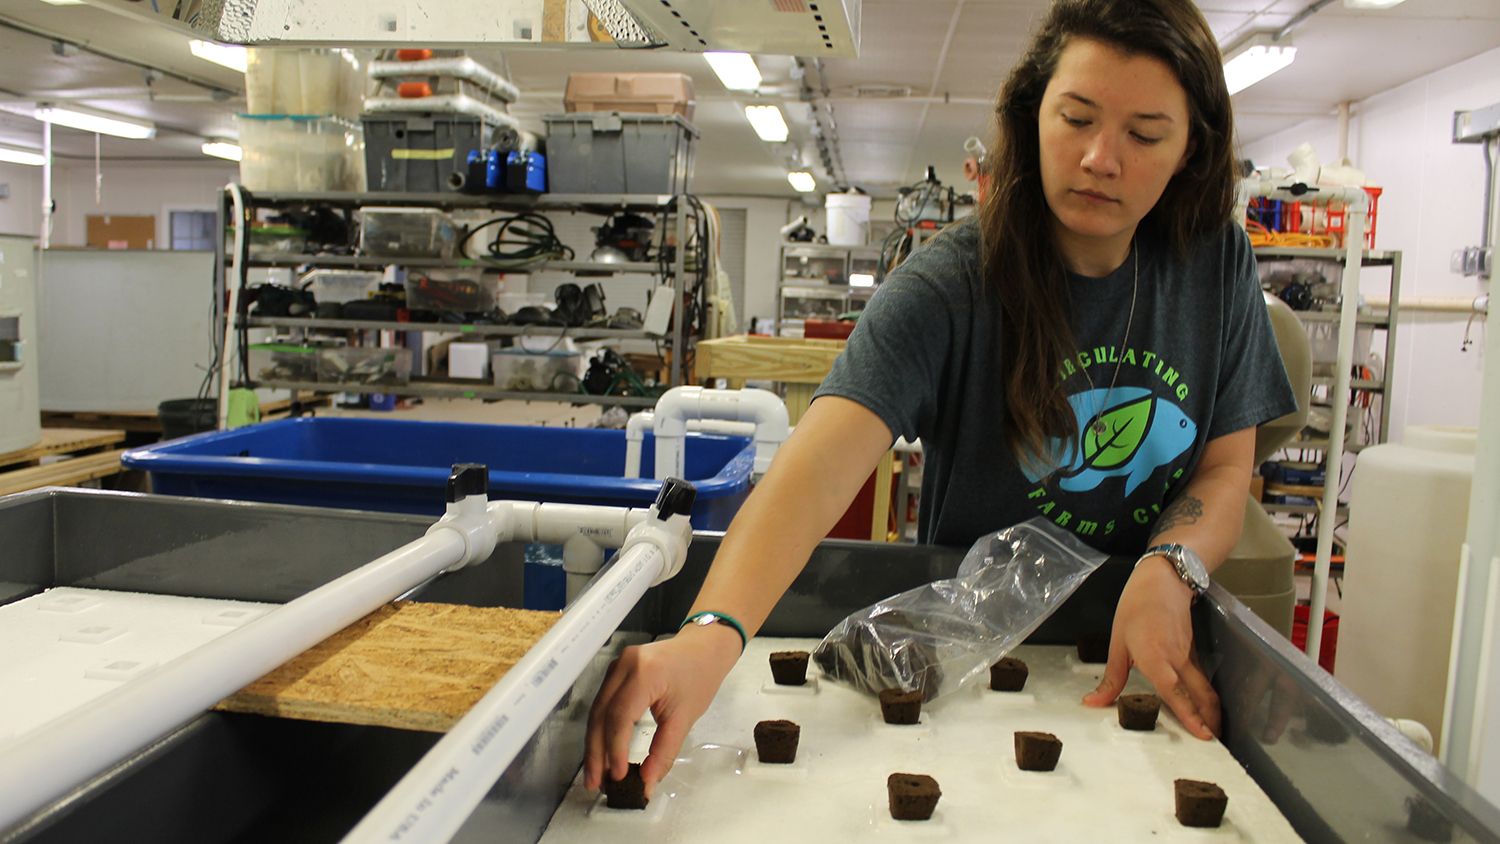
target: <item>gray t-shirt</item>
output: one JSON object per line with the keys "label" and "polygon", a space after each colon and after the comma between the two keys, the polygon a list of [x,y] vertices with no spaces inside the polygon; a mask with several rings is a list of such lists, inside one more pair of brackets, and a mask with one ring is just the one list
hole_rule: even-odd
{"label": "gray t-shirt", "polygon": [[1043,477],[1018,465],[1005,439],[1004,384],[999,356],[1000,294],[980,276],[980,229],[972,219],[956,225],[913,254],[878,290],[817,394],[846,397],[874,411],[896,436],[922,440],[925,454],[921,492],[920,539],[926,543],[965,547],[984,534],[1041,514],[1108,554],[1136,554],[1144,549],[1156,518],[1191,477],[1209,440],[1280,417],[1297,406],[1275,343],[1246,234],[1233,224],[1195,244],[1184,262],[1146,239],[1139,243],[1139,281],[1129,339],[1122,343],[1132,299],[1134,260],[1129,260],[1106,278],[1070,277],[1071,324],[1079,351],[1059,372],[1077,420],[1081,442],[1055,448],[1057,470]]}

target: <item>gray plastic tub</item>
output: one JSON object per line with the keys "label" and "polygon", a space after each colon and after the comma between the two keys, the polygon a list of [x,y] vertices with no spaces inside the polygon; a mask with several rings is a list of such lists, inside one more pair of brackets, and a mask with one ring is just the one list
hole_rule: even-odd
{"label": "gray plastic tub", "polygon": [[593,112],[545,115],[549,191],[556,193],[581,194],[651,194],[662,195],[687,193],[693,167],[697,130],[680,116]]}
{"label": "gray plastic tub", "polygon": [[[13,828],[0,831],[0,841],[325,842],[338,841],[437,739],[431,734],[208,712]],[[1437,840],[1500,842],[1500,813],[1328,677],[1217,585],[1197,605],[1195,623],[1224,706],[1224,743],[1305,839],[1312,842]],[[77,490],[43,490],[0,499],[0,604],[61,585],[263,601],[287,601],[422,533],[428,521],[422,517]],[[581,763],[586,713],[608,663],[624,647],[676,629],[703,580],[721,535],[697,533],[683,572],[647,595],[452,840],[463,842],[537,842]],[[883,597],[955,572],[963,554],[957,549],[825,540],[761,631],[770,636],[819,637],[846,614]],[[516,605],[520,594],[521,547],[508,545],[484,563],[434,581],[418,598],[481,605]],[[1130,572],[1129,560],[1111,560],[1029,641],[1058,644],[1107,623],[1113,595]],[[1398,819],[1420,806],[1430,838],[1420,838]],[[1279,713],[1290,716],[1289,729],[1269,737],[1266,724]]]}

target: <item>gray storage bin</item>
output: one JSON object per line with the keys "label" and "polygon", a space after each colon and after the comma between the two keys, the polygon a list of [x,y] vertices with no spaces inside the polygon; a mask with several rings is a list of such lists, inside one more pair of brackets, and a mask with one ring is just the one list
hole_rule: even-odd
{"label": "gray storage bin", "polygon": [[680,116],[596,112],[546,115],[549,190],[556,193],[660,194],[686,194],[692,171],[697,130]]}
{"label": "gray storage bin", "polygon": [[475,117],[437,114],[415,114],[407,115],[367,114],[362,117],[365,140],[365,153],[368,189],[374,191],[419,192],[443,192],[453,190],[448,178],[455,173],[466,173],[469,151],[489,148],[495,144],[496,127]]}

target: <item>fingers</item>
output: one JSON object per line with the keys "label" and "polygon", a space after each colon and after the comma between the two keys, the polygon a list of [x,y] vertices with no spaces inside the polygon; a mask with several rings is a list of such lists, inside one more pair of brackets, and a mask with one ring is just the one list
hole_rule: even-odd
{"label": "fingers", "polygon": [[584,783],[585,787],[592,790],[598,790],[602,784],[602,778],[605,762],[605,752],[603,722],[604,715],[623,680],[624,671],[621,666],[620,659],[616,659],[610,666],[591,707],[587,724],[584,769],[585,776]]}
{"label": "fingers", "polygon": [[1199,712],[1196,702],[1176,670],[1168,662],[1157,660],[1139,662],[1138,667],[1155,688],[1158,695],[1188,731],[1201,739],[1212,739],[1214,735]]}
{"label": "fingers", "polygon": [[611,666],[591,708],[588,721],[584,767],[586,788],[599,790],[605,776],[615,780],[623,778],[627,772],[629,747],[636,723],[649,706],[649,701],[640,693],[639,686],[630,682],[635,672],[636,655],[628,648]]}
{"label": "fingers", "polygon": [[1197,712],[1212,736],[1219,736],[1221,728],[1221,710],[1219,697],[1206,676],[1195,662],[1191,660],[1179,672],[1180,683],[1187,691]]}
{"label": "fingers", "polygon": [[671,769],[685,739],[690,725],[685,718],[675,717],[665,713],[658,723],[648,754],[641,767],[641,772],[648,798],[652,795],[655,785],[662,780]]}
{"label": "fingers", "polygon": [[1129,677],[1130,665],[1130,657],[1122,636],[1112,634],[1109,649],[1109,653],[1104,675],[1099,685],[1095,689],[1084,696],[1083,701],[1085,705],[1099,707],[1107,706],[1113,703],[1124,688]]}

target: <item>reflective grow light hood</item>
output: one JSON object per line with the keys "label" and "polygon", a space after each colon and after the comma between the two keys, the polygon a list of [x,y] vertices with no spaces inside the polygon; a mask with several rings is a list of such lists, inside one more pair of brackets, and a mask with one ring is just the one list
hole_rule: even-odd
{"label": "reflective grow light hood", "polygon": [[[856,57],[858,50],[861,0],[529,0],[207,0],[200,4],[148,4],[130,0],[88,0],[90,5],[166,25],[200,38],[227,43],[268,46],[377,46],[545,48],[607,48],[666,49],[686,52],[729,51],[814,57]],[[179,10],[191,7],[192,16],[178,16]]]}

